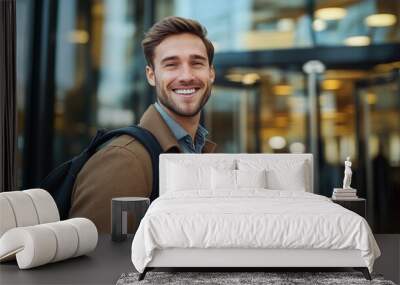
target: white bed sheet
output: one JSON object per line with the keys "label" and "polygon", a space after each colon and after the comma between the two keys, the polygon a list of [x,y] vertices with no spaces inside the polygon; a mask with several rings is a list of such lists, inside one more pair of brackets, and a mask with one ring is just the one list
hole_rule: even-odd
{"label": "white bed sheet", "polygon": [[242,190],[238,191],[222,191],[217,193],[193,191],[175,192],[167,193],[153,202],[142,220],[132,243],[132,261],[136,269],[141,273],[152,259],[155,249],[178,248],[267,248],[280,249],[284,248],[297,249],[356,249],[361,251],[361,255],[370,271],[376,258],[380,256],[380,252],[369,226],[364,218],[332,202],[326,197],[306,192],[257,189]]}

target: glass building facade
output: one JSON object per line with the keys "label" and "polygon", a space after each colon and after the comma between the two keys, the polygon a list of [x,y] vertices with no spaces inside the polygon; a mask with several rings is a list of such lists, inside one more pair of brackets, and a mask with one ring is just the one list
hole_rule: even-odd
{"label": "glass building facade", "polygon": [[[96,0],[86,1],[72,0],[42,1],[18,0],[17,5],[17,32],[18,155],[19,187],[24,188],[36,186],[51,169],[82,151],[98,128],[115,128],[137,123],[144,111],[156,98],[145,78],[145,63],[140,44],[145,31],[156,21],[170,15],[182,16],[198,20],[207,28],[209,37],[216,49],[215,65],[217,76],[211,98],[204,111],[203,121],[210,133],[210,138],[218,144],[217,152],[238,153],[297,153],[312,152],[316,155],[317,193],[330,196],[334,187],[340,187],[343,179],[343,162],[349,155],[353,162],[353,187],[358,189],[359,196],[368,198],[368,220],[375,233],[400,233],[400,210],[398,206],[400,195],[400,2],[393,0],[221,0]],[[325,67],[312,86],[303,66],[311,60],[319,60]],[[311,88],[318,94],[314,106],[311,99]]]}

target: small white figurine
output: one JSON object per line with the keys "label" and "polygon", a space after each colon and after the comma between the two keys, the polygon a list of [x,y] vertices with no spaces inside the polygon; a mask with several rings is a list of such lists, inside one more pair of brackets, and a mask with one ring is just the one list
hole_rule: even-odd
{"label": "small white figurine", "polygon": [[348,156],[345,162],[344,180],[343,181],[343,189],[352,189],[350,185],[351,183],[352,176],[352,172],[351,168],[352,164],[350,160],[350,156],[349,158]]}

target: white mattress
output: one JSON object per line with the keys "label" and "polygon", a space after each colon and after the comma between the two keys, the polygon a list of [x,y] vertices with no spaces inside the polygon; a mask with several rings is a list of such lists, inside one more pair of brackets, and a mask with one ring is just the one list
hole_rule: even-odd
{"label": "white mattress", "polygon": [[180,248],[209,248],[300,249],[333,249],[360,250],[361,255],[370,271],[372,271],[374,260],[381,254],[367,222],[360,216],[332,202],[326,197],[306,192],[257,189],[249,189],[230,193],[222,192],[220,197],[203,195],[199,196],[199,191],[188,191],[167,193],[154,201],[141,222],[132,244],[132,261],[136,269],[141,273],[153,257],[155,249]]}

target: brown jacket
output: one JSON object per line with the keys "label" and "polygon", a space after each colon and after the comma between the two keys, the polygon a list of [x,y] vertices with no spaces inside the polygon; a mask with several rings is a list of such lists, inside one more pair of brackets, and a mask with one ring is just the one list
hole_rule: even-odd
{"label": "brown jacket", "polygon": [[[152,165],[149,153],[146,150],[143,145],[128,135],[124,135],[115,139],[109,144],[93,155],[86,163],[78,175],[73,189],[71,201],[70,218],[75,217],[84,217],[88,218],[94,222],[99,232],[111,232],[111,198],[116,197],[132,196],[139,197],[149,197],[152,189]],[[150,131],[156,138],[159,142],[164,152],[177,153],[181,152],[177,141],[173,134],[153,105],[152,104],[145,112],[140,121],[140,126]],[[213,152],[216,145],[212,142],[207,140],[202,152]]]}

